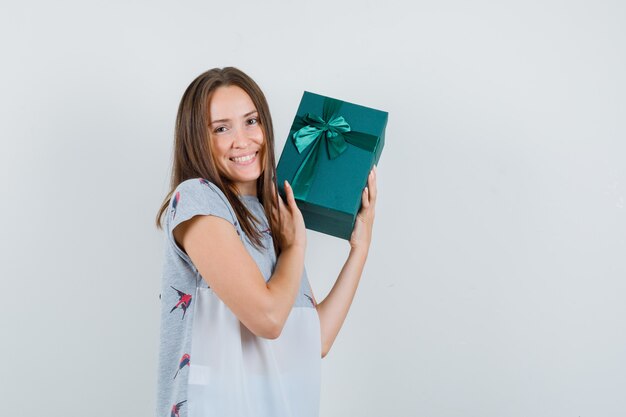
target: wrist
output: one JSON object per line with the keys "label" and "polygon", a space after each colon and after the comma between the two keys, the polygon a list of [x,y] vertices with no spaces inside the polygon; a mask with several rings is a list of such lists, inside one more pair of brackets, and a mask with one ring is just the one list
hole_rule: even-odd
{"label": "wrist", "polygon": [[300,252],[304,253],[306,249],[306,244],[305,242],[303,243],[291,243],[285,246],[283,250],[283,252],[287,251],[294,252]]}
{"label": "wrist", "polygon": [[366,259],[368,255],[369,249],[369,243],[368,245],[364,245],[353,247],[352,246],[349,254],[350,257],[354,257]]}

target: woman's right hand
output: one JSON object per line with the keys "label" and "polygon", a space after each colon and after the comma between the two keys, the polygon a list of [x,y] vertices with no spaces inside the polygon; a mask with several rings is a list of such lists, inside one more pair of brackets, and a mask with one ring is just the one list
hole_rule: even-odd
{"label": "woman's right hand", "polygon": [[[276,221],[276,216],[280,216],[280,234],[282,245],[282,249],[286,249],[293,246],[304,248],[306,247],[306,230],[304,220],[301,212],[297,206],[291,185],[285,180],[284,186],[286,195],[286,204],[280,195],[278,196],[279,208],[279,214],[274,210],[272,214]],[[275,198],[276,196],[276,189],[272,187]]]}

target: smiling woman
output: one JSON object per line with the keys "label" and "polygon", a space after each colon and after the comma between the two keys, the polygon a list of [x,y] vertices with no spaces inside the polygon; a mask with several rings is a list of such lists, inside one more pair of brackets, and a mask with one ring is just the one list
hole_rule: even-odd
{"label": "smiling woman", "polygon": [[321,358],[327,354],[341,327],[355,293],[370,245],[376,192],[374,169],[362,196],[362,206],[350,240],[351,251],[334,287],[321,304],[316,302],[304,266],[306,235],[304,221],[289,184],[285,180],[286,202],[278,195],[272,126],[269,109],[263,93],[252,79],[235,67],[209,70],[194,80],[183,95],[177,117],[171,188],[157,215],[157,227],[163,224],[167,238],[161,295],[161,329],[157,415],[186,417],[221,416],[316,417],[319,412]]}
{"label": "smiling woman", "polygon": [[321,343],[319,318],[304,266],[306,239],[303,219],[291,193],[285,204],[276,192],[272,126],[266,99],[253,80],[234,67],[207,71],[192,82],[183,96],[177,117],[172,187],[158,214],[157,225],[164,223],[167,241],[162,285],[161,328],[157,416],[293,416],[316,416],[319,410]]}

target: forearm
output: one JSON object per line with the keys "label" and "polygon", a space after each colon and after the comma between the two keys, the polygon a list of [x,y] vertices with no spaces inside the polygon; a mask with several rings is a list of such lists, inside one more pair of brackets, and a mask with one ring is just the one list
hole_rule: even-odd
{"label": "forearm", "polygon": [[317,309],[320,320],[322,351],[323,356],[327,353],[334,342],[345,320],[357,289],[367,257],[368,249],[352,249],[335,283],[326,298],[317,305]]}
{"label": "forearm", "polygon": [[301,279],[304,267],[304,256],[305,252],[304,248],[293,246],[283,250],[278,258],[274,272],[270,279],[266,285],[271,295],[270,297],[269,316],[278,328],[282,330],[294,303],[301,283]]}

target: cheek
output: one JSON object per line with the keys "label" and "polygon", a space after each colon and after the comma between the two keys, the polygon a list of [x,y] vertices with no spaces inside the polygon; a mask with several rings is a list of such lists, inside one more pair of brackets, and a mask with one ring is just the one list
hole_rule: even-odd
{"label": "cheek", "polygon": [[253,133],[252,138],[257,144],[262,145],[264,141],[264,132],[261,126],[257,126]]}
{"label": "cheek", "polygon": [[217,159],[223,159],[228,151],[228,147],[226,145],[224,141],[217,140],[213,140],[212,144],[213,152]]}
{"label": "cheek", "polygon": [[267,151],[267,144],[263,141],[261,136],[261,140],[258,143],[260,147],[259,151],[259,155],[258,162],[261,166],[264,166],[265,164],[266,155]]}

